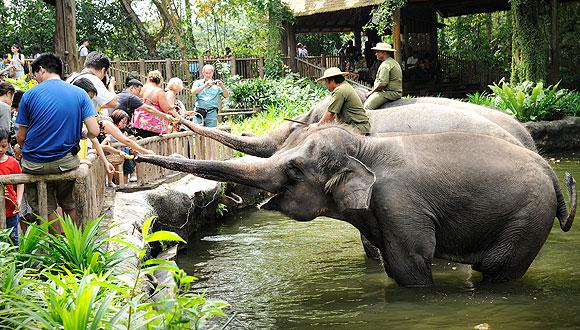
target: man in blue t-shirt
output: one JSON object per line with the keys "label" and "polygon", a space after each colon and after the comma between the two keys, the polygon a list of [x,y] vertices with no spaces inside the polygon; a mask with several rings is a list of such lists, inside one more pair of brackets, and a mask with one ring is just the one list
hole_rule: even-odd
{"label": "man in blue t-shirt", "polygon": [[[196,112],[200,114],[204,119],[204,126],[209,127],[217,127],[217,116],[219,107],[220,97],[222,94],[225,98],[229,96],[229,92],[220,80],[213,80],[213,75],[215,70],[212,65],[206,64],[202,70],[203,78],[194,82],[191,91],[196,97]],[[199,122],[198,117],[196,117],[196,122]]]}
{"label": "man in blue t-shirt", "polygon": [[[15,122],[18,126],[17,137],[18,144],[22,147],[22,172],[36,175],[60,173],[79,168],[80,161],[76,155],[81,134],[83,121],[88,129],[88,137],[96,137],[100,132],[96,117],[97,114],[86,92],[79,88],[61,80],[63,65],[61,59],[54,54],[44,53],[33,61],[31,66],[34,77],[40,84],[23,94],[20,104],[17,117]],[[55,219],[58,205],[75,220],[77,219],[73,197],[74,181],[66,182],[47,182],[49,220]],[[25,189],[26,198],[34,213],[39,214],[36,184],[26,184]]]}

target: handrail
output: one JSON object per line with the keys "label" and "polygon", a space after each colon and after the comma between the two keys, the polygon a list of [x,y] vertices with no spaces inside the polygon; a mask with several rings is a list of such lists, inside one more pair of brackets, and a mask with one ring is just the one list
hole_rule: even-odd
{"label": "handrail", "polygon": [[[47,182],[62,181],[76,181],[73,195],[79,220],[85,221],[96,217],[101,214],[105,199],[106,172],[103,165],[103,161],[94,154],[89,154],[78,168],[64,173],[43,175],[17,174],[0,176],[0,194],[4,195],[5,185],[28,184],[37,184],[39,207],[39,216],[45,219],[48,217],[47,192]],[[234,150],[211,139],[200,136],[190,131],[184,131],[135,141],[145,149],[152,149],[156,154],[168,156],[175,153],[194,159],[208,159],[223,160],[232,158]],[[137,184],[143,185],[153,183],[176,173],[172,171],[151,164],[137,163],[137,170],[141,176]],[[5,199],[0,197],[0,228],[6,228]],[[122,165],[118,166],[120,181],[123,176]],[[113,147],[120,148],[125,146],[117,142]],[[229,130],[229,127],[219,127],[223,130]]]}

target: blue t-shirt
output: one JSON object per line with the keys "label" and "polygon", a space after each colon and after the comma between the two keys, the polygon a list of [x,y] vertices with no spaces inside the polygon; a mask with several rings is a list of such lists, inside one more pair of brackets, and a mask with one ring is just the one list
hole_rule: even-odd
{"label": "blue t-shirt", "polygon": [[[222,88],[215,84],[205,88],[200,93],[196,94],[196,107],[199,108],[206,109],[219,108],[219,96],[224,94]],[[198,88],[204,85],[206,80],[201,79],[194,82],[192,88]]]}
{"label": "blue t-shirt", "polygon": [[47,163],[64,157],[75,146],[79,143],[83,120],[88,117],[97,115],[92,103],[86,92],[80,88],[67,83],[61,80],[51,79],[43,82],[26,92],[22,97],[15,123],[28,128],[22,152],[22,157],[29,161],[37,163]]}

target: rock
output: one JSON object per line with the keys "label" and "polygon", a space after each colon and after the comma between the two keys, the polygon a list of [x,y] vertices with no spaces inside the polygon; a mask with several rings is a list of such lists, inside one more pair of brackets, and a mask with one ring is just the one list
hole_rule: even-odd
{"label": "rock", "polygon": [[528,122],[523,125],[527,128],[535,142],[538,149],[541,153],[556,154],[580,151],[580,117],[567,117],[561,120],[552,121]]}
{"label": "rock", "polygon": [[487,323],[483,323],[475,326],[474,325],[474,329],[479,330],[488,330],[492,328]]}

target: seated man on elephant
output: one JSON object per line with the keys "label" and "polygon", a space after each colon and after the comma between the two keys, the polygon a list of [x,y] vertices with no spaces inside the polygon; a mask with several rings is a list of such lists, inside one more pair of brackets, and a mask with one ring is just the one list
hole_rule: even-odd
{"label": "seated man on elephant", "polygon": [[367,94],[367,98],[364,104],[365,110],[374,110],[380,108],[384,103],[394,101],[400,99],[402,96],[402,71],[399,64],[392,56],[396,50],[392,48],[390,44],[384,43],[379,43],[371,49],[375,51],[376,58],[382,62],[379,67],[374,84],[373,89]]}
{"label": "seated man on elephant", "polygon": [[313,125],[318,125],[334,121],[348,125],[354,128],[362,135],[369,135],[371,130],[369,119],[365,111],[361,100],[351,85],[345,81],[344,76],[349,74],[346,72],[342,72],[338,67],[332,67],[325,70],[324,75],[316,81],[324,80],[325,86],[331,93],[331,98],[327,110],[318,123]]}

